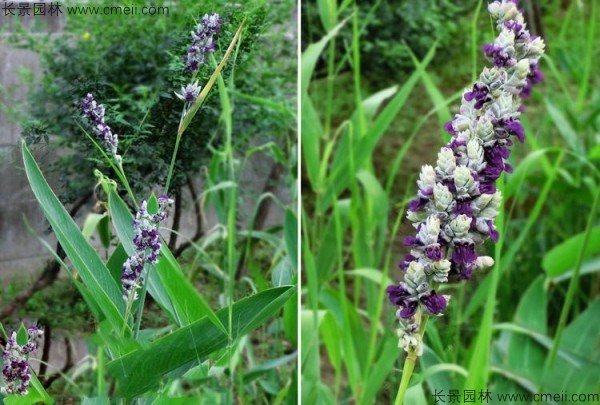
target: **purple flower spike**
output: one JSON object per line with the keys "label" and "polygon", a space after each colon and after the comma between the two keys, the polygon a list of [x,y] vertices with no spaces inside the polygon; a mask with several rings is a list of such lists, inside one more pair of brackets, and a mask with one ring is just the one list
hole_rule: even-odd
{"label": "purple flower spike", "polygon": [[105,122],[105,107],[101,104],[97,104],[92,94],[88,93],[86,97],[81,102],[81,109],[85,117],[91,126],[93,131],[97,136],[99,140],[103,143],[105,147],[113,156],[117,157],[118,138],[117,134],[113,134],[110,128]]}
{"label": "purple flower spike", "polygon": [[168,196],[164,195],[158,198],[158,211],[155,215],[150,215],[147,210],[147,202],[143,201],[133,222],[134,232],[133,242],[135,249],[135,253],[127,259],[123,265],[121,278],[123,293],[123,297],[126,301],[131,300],[135,301],[137,298],[137,291],[143,282],[142,273],[146,263],[156,264],[160,255],[160,250],[162,244],[158,230],[160,223],[166,219],[166,211],[168,207],[173,202]]}
{"label": "purple flower spike", "polygon": [[545,43],[528,32],[525,21],[514,0],[495,0],[487,6],[500,34],[493,42],[481,48],[493,66],[484,69],[476,83],[463,94],[460,108],[452,120],[445,123],[444,128],[453,138],[438,153],[436,165],[423,165],[418,181],[418,197],[410,202],[406,217],[413,225],[416,233],[405,238],[404,243],[411,251],[399,265],[403,272],[403,281],[398,285],[390,286],[387,291],[390,300],[398,309],[400,347],[410,354],[419,356],[424,350],[419,326],[425,316],[442,314],[448,304],[448,297],[437,294],[438,286],[452,279],[470,280],[475,271],[493,266],[494,262],[491,257],[479,255],[477,248],[489,239],[496,243],[500,237],[494,225],[503,197],[496,189],[496,180],[505,172],[510,173],[514,170],[507,160],[515,137],[522,143],[526,134],[519,118],[524,111],[520,98],[531,93],[531,86],[544,78],[537,64],[544,51]]}
{"label": "purple flower spike", "polygon": [[184,71],[193,74],[197,72],[201,65],[203,65],[206,61],[206,55],[215,51],[214,35],[220,31],[223,21],[218,14],[213,12],[210,15],[206,14],[202,17],[201,22],[197,25],[195,30],[191,32],[192,38],[192,44],[183,60],[185,64]]}
{"label": "purple flower spike", "polygon": [[0,393],[8,395],[12,394],[27,395],[31,377],[28,361],[29,355],[37,349],[39,341],[44,332],[34,325],[27,330],[28,340],[24,345],[17,344],[17,332],[13,331],[7,343],[2,352],[2,356],[4,364],[2,374],[4,382],[4,386],[0,387]]}

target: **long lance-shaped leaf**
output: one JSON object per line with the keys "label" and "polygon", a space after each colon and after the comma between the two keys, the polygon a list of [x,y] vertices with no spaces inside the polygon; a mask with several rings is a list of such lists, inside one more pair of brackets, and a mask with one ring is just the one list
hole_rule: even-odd
{"label": "long lance-shaped leaf", "polygon": [[[158,339],[145,348],[136,350],[107,364],[108,372],[121,382],[120,394],[127,398],[132,398],[158,386],[161,379],[164,375],[183,366],[200,359],[216,351],[226,347],[229,341],[228,335],[218,328],[208,318],[204,318],[163,337]],[[270,289],[236,302],[233,306],[233,314],[234,324],[232,330],[234,339],[253,330],[272,316],[276,315],[285,303],[296,291],[295,287],[286,286]],[[229,315],[229,308],[224,308],[216,313],[222,323],[227,322]]]}
{"label": "long lance-shaped leaf", "polygon": [[[225,332],[225,328],[207,303],[184,275],[179,265],[165,244],[161,248],[161,255],[157,264],[150,269],[148,279],[148,291],[162,308],[167,311],[173,321],[182,326],[187,325],[207,315],[214,324]],[[133,240],[134,234],[133,225],[133,217],[125,203],[113,190],[109,195],[109,204],[115,229],[124,248],[128,255],[133,255],[135,251]]]}
{"label": "long lance-shaped leaf", "polygon": [[177,136],[180,137],[189,125],[199,109],[202,105],[220,74],[231,55],[245,25],[245,21],[243,21],[236,32],[223,58],[205,85],[197,98],[185,115],[178,130]]}
{"label": "long lance-shaped leaf", "polygon": [[96,307],[101,309],[103,314],[116,330],[120,330],[123,324],[123,316],[125,305],[119,287],[100,258],[95,250],[85,239],[78,227],[54,193],[48,184],[35,160],[24,142],[22,148],[25,170],[34,194],[39,203],[57,238],[71,262],[77,270],[80,277],[89,290],[96,303]]}

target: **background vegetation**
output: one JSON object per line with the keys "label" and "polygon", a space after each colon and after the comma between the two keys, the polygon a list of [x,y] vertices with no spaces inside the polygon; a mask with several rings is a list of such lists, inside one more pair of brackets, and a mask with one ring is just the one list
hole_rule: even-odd
{"label": "background vegetation", "polygon": [[[438,150],[447,140],[441,126],[456,113],[463,90],[477,77],[485,62],[478,48],[495,37],[484,2],[400,2],[411,10],[391,22],[395,1],[362,2],[321,0],[304,2],[303,26],[311,31],[302,42],[303,243],[304,289],[302,317],[302,393],[310,403],[390,403],[398,388],[403,355],[397,347],[396,319],[384,293],[385,286],[402,279],[397,264],[407,252],[401,241],[411,230],[404,220],[406,204],[416,192],[415,181],[420,165],[433,163]],[[461,394],[466,385],[495,393],[600,393],[600,331],[595,320],[600,314],[600,223],[598,219],[600,102],[599,79],[592,72],[600,57],[598,2],[521,1],[532,32],[545,38],[548,52],[540,64],[547,78],[525,103],[526,144],[515,146],[511,160],[516,172],[504,178],[504,203],[500,244],[487,246],[488,254],[496,258],[497,266],[465,283],[449,285],[445,293],[453,296],[446,315],[427,324],[426,345],[406,400],[410,404],[435,403],[432,394],[443,389],[445,401],[452,388]],[[433,7],[418,17],[422,7]],[[408,19],[419,24],[401,24]]]}

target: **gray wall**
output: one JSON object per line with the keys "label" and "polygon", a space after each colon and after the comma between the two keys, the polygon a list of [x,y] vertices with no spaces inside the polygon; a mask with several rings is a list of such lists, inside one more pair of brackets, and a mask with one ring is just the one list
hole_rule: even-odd
{"label": "gray wall", "polygon": [[[24,224],[24,215],[39,235],[44,235],[46,226],[23,171],[18,147],[20,139],[20,129],[8,113],[3,113],[0,108],[0,276],[5,279],[16,274],[30,274],[36,272],[48,258],[48,254],[36,237],[29,232]],[[40,75],[39,58],[35,53],[25,50],[16,49],[10,46],[10,33],[15,23],[19,22],[33,30],[38,30],[32,25],[41,23],[45,26],[40,29],[40,35],[60,32],[62,21],[60,17],[40,16],[32,17],[6,16],[0,12],[0,47],[0,105],[13,107],[16,101],[25,99],[24,89],[19,88],[20,78],[18,73],[20,68],[27,68],[36,74]],[[45,235],[45,239],[54,243],[52,236]],[[42,163],[49,156],[38,156]]]}

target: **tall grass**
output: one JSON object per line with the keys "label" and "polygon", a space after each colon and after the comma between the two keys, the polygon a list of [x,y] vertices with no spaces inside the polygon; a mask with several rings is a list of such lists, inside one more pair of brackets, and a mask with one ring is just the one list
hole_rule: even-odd
{"label": "tall grass", "polygon": [[[588,71],[598,59],[599,46],[593,39],[598,21],[596,6],[573,3],[565,8],[557,1],[543,6],[556,12],[541,14],[549,51],[541,64],[547,79],[533,95],[524,122],[527,138],[513,157],[514,173],[503,178],[505,203],[497,223],[501,238],[493,253],[497,265],[471,282],[445,286],[453,296],[447,316],[428,322],[425,334],[426,351],[416,365],[417,379],[407,388],[405,403],[416,404],[434,403],[433,392],[468,389],[496,393],[598,393],[600,351],[597,345],[598,327],[587,323],[600,312],[600,245],[594,237],[598,229],[597,200],[600,180],[597,167],[600,154],[594,134],[600,129],[598,81]],[[311,4],[319,9],[327,36],[305,48],[302,57],[302,143],[304,183],[302,201],[302,254],[305,282],[302,316],[302,394],[307,403],[391,403],[400,380],[403,353],[397,348],[394,318],[383,292],[391,280],[400,278],[395,262],[402,256],[397,234],[402,231],[404,206],[415,190],[412,179],[415,165],[430,163],[413,152],[423,141],[423,128],[437,116],[438,125],[456,113],[448,108],[462,95],[465,73],[468,78],[482,66],[477,45],[492,39],[488,20],[479,16],[483,2],[478,2],[465,25],[470,26],[469,48],[444,65],[431,66],[435,47],[421,60],[413,59],[415,68],[395,86],[383,90],[364,80],[360,70],[361,29],[351,2],[320,1]],[[389,147],[392,133],[400,132],[404,140],[391,161],[382,161],[379,155]],[[340,29],[353,32],[345,54],[336,56],[334,43]],[[437,145],[447,141],[439,136]]]}

